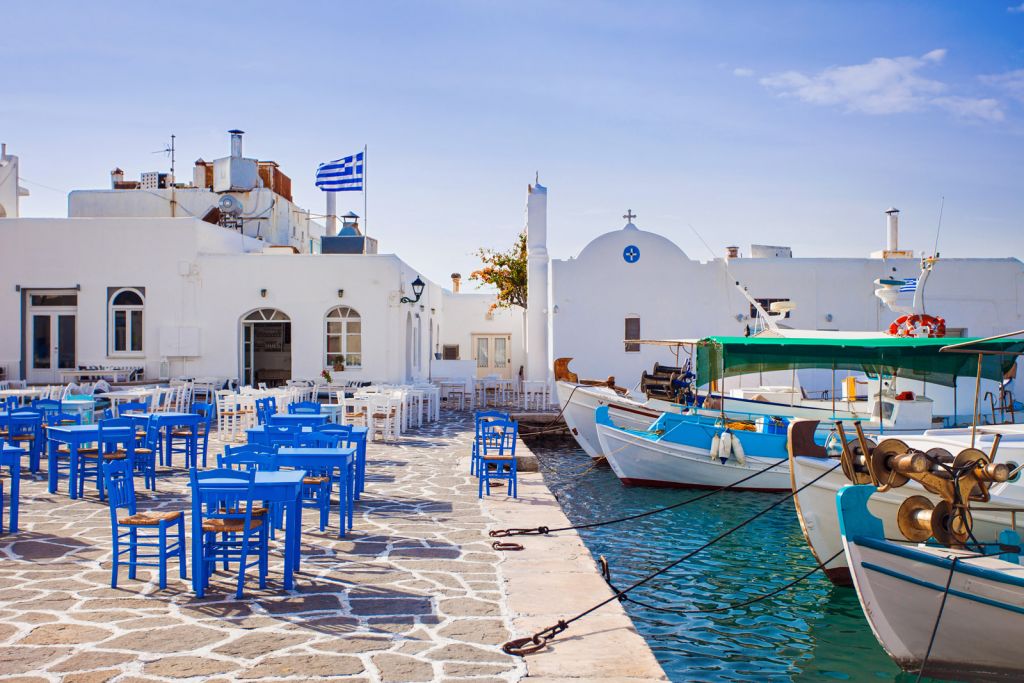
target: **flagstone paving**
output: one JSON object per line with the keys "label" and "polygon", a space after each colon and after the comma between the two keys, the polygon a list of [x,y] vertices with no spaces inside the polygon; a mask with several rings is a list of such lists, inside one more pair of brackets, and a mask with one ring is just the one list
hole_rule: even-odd
{"label": "flagstone paving", "polygon": [[[197,599],[171,562],[168,589],[160,592],[145,569],[132,581],[123,569],[117,590],[110,588],[110,515],[93,490],[78,502],[68,499],[64,480],[58,494],[47,493],[44,479],[22,478],[20,534],[0,536],[0,677],[28,681],[246,681],[267,679],[314,680],[323,677],[390,683],[438,680],[484,683],[519,680],[526,672],[523,660],[505,655],[499,646],[511,637],[499,552],[492,551],[486,532],[496,521],[476,497],[476,483],[465,467],[472,431],[471,418],[445,416],[441,421],[414,431],[390,445],[370,445],[367,489],[358,505],[354,530],[339,540],[336,528],[321,533],[314,527],[315,511],[306,511],[303,539],[303,561],[294,592],[281,589],[281,554],[272,549],[269,588],[260,592],[253,576],[244,600],[235,600],[232,574],[216,575],[206,599]],[[157,495],[139,489],[140,509],[188,510],[187,473],[179,468],[160,474]],[[222,447],[212,439],[211,455]]]}

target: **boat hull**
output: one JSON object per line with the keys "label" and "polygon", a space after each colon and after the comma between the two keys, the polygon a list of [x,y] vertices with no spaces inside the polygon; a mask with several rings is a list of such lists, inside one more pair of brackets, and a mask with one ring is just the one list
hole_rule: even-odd
{"label": "boat hull", "polygon": [[[569,430],[581,448],[593,459],[603,457],[596,429],[595,412],[598,407],[607,405],[612,416],[616,423],[630,429],[645,430],[656,421],[663,411],[650,408],[641,403],[620,395],[608,388],[580,385],[568,382],[558,381],[555,386],[563,417]],[[665,408],[671,404],[664,404]]]}
{"label": "boat hull", "polygon": [[[614,472],[625,485],[631,485],[682,488],[718,488],[730,486],[758,471],[766,468],[778,459],[748,456],[743,466],[731,459],[723,463],[717,458],[712,460],[707,448],[653,440],[610,425],[597,423],[597,431],[602,449]],[[789,491],[788,464],[784,461],[738,486],[736,490],[771,491]]]}
{"label": "boat hull", "polygon": [[[791,460],[791,483],[794,494],[794,503],[800,524],[812,553],[819,563],[839,553],[838,557],[826,564],[825,573],[834,584],[841,586],[852,586],[852,580],[846,555],[840,552],[843,548],[835,500],[839,490],[850,483],[840,468],[833,469],[838,463],[838,459],[797,456]],[[902,538],[896,520],[899,507],[909,496],[922,495],[937,503],[940,499],[912,481],[901,487],[873,495],[870,500],[869,510],[881,519],[887,538]],[[1008,525],[1010,515],[993,510],[974,512],[974,532],[979,540],[992,540]],[[993,486],[992,499],[985,507],[1020,507],[1021,501],[1011,497],[998,495]],[[999,489],[1005,490],[1007,485],[999,485]],[[809,483],[820,476],[816,483]]]}
{"label": "boat hull", "polygon": [[[940,548],[907,546],[850,532],[847,493],[858,487],[849,487],[840,499],[847,533],[843,540],[858,598],[876,638],[893,660],[906,671],[921,670],[948,581],[949,590],[925,669],[928,676],[973,680],[1020,680],[1024,670],[1024,662],[1019,653],[1019,639],[1024,630],[1024,582],[1020,577],[1023,567],[994,558],[971,558],[971,553]],[[961,559],[951,577],[949,556],[960,555]],[[871,490],[855,492],[859,498]]]}

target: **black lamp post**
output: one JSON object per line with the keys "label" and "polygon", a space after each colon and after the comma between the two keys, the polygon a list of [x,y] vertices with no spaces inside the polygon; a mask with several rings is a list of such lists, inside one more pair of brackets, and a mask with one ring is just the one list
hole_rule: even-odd
{"label": "black lamp post", "polygon": [[411,284],[411,285],[415,298],[403,297],[400,299],[401,303],[415,303],[419,301],[423,293],[425,286],[425,284],[418,275],[417,277]]}

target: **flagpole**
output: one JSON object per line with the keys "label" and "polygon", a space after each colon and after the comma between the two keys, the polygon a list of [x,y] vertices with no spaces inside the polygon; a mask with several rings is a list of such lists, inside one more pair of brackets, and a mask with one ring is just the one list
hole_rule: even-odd
{"label": "flagpole", "polygon": [[364,224],[364,235],[368,234],[367,196],[367,178],[368,160],[367,145],[364,144],[363,175],[364,214],[363,216]]}

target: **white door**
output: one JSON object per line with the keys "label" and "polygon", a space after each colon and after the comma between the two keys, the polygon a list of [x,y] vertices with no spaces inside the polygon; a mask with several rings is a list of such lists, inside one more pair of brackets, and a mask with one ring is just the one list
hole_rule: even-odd
{"label": "white door", "polygon": [[26,378],[30,383],[51,384],[62,383],[61,370],[74,370],[77,366],[76,344],[77,326],[77,293],[51,293],[30,293],[26,330],[27,367]]}
{"label": "white door", "polygon": [[510,364],[510,335],[473,335],[474,360],[476,360],[477,374],[478,378],[493,376],[503,379],[511,379]]}

